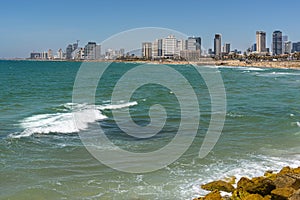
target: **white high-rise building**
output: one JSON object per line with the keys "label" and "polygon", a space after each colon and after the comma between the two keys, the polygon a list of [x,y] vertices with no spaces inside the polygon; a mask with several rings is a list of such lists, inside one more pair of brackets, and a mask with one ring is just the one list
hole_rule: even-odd
{"label": "white high-rise building", "polygon": [[62,60],[63,58],[64,60],[64,54],[62,49],[59,49],[58,52],[58,57],[57,55],[58,59]]}
{"label": "white high-rise building", "polygon": [[189,37],[187,41],[186,48],[188,50],[201,50],[201,38],[199,37]]}
{"label": "white high-rise building", "polygon": [[256,48],[258,53],[265,53],[266,51],[266,32],[261,31],[257,31],[256,34]]}
{"label": "white high-rise building", "polygon": [[95,52],[96,50],[95,55],[95,59],[97,60],[101,59],[101,45],[96,45],[96,47]]}
{"label": "white high-rise building", "polygon": [[159,58],[163,56],[163,39],[155,39],[157,40],[153,41],[152,46],[152,58]]}
{"label": "white high-rise building", "polygon": [[289,41],[288,38],[288,36],[287,35],[283,35],[282,38],[282,49],[284,54],[285,48],[285,43]]}
{"label": "white high-rise building", "polygon": [[177,56],[180,55],[180,52],[186,49],[186,41],[182,39],[181,40],[177,40],[176,53],[175,53]]}
{"label": "white high-rise building", "polygon": [[151,59],[152,57],[152,43],[150,42],[143,42],[142,45],[142,57],[147,59]]}
{"label": "white high-rise building", "polygon": [[284,44],[284,53],[287,54],[291,54],[292,50],[292,42],[290,41],[286,41]]}
{"label": "white high-rise building", "polygon": [[172,35],[168,36],[169,37],[163,39],[163,56],[166,57],[174,57],[177,52],[177,38],[176,40],[175,36]]}
{"label": "white high-rise building", "polygon": [[53,59],[54,57],[53,58],[53,53],[51,49],[49,49],[48,52],[48,59]]}

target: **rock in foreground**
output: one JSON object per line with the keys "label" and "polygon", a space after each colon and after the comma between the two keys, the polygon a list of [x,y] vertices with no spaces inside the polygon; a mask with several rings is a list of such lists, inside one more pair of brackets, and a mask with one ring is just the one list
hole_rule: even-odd
{"label": "rock in foreground", "polygon": [[[278,174],[268,171],[263,176],[250,179],[243,176],[237,183],[237,189],[232,184],[232,183],[221,180],[214,181],[203,185],[202,184],[201,188],[212,192],[205,196],[194,199],[195,200],[300,200],[300,167],[296,168],[284,167]],[[220,191],[231,193],[231,196],[222,197]]]}

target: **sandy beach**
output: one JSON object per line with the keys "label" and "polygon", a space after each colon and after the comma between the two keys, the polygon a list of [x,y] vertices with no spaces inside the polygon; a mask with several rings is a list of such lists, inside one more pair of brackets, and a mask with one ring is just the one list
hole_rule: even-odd
{"label": "sandy beach", "polygon": [[216,60],[215,65],[234,66],[238,66],[253,67],[274,68],[287,69],[300,69],[300,61],[271,61],[273,62],[267,61],[253,61],[249,62],[236,60],[223,60],[221,61],[217,61]]}

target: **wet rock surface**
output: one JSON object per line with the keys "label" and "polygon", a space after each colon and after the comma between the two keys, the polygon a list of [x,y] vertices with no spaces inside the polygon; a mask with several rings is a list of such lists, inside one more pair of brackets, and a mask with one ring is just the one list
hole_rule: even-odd
{"label": "wet rock surface", "polygon": [[[201,188],[211,192],[203,197],[196,198],[195,200],[300,200],[300,167],[296,168],[284,167],[277,174],[271,171],[267,171],[263,176],[251,178],[243,177],[238,181],[236,187],[233,186],[234,182],[230,181],[219,180],[208,183],[201,185]],[[221,192],[231,193],[231,196],[221,196]]]}

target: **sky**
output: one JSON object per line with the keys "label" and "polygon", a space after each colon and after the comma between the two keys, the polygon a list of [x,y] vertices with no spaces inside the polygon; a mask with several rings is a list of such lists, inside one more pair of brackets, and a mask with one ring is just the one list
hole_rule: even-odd
{"label": "sky", "polygon": [[267,46],[271,45],[271,35],[274,30],[280,30],[293,42],[300,41],[299,11],[300,1],[294,0],[253,0],[249,1],[239,0],[187,0],[183,1],[155,0],[85,0],[50,0],[46,1],[36,0],[14,0],[6,1],[2,0],[0,4],[0,17],[1,21],[0,32],[0,58],[27,58],[32,51],[38,52],[52,49],[55,53],[60,47],[64,50],[68,44],[80,40],[79,45],[83,46],[89,41],[100,43],[111,36],[120,32],[135,28],[148,27],[161,27],[175,30],[191,36],[201,36],[204,49],[212,48],[214,35],[218,33],[222,34],[222,43],[231,43],[232,49],[238,49],[243,51],[255,42],[255,34],[257,30],[267,31]]}

